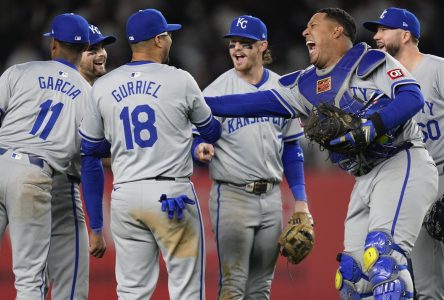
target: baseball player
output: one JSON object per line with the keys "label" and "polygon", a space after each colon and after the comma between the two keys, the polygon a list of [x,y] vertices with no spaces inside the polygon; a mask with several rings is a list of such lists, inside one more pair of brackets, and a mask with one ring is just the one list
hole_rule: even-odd
{"label": "baseball player", "polygon": [[[443,172],[444,152],[444,139],[440,138],[443,131],[444,113],[444,85],[441,80],[444,76],[444,59],[436,56],[421,53],[418,47],[420,35],[420,23],[414,14],[405,9],[391,7],[383,11],[378,21],[365,22],[363,26],[375,33],[373,37],[376,43],[377,48],[387,52],[398,60],[418,81],[425,99],[425,104],[415,117],[423,133],[423,139],[438,168],[439,176],[438,197],[444,194],[444,177]],[[444,244],[430,236],[423,225],[412,252],[412,257],[415,285],[417,292],[418,299],[444,299]]]}
{"label": "baseball player", "polygon": [[[275,117],[271,118],[220,118],[223,127],[222,136],[213,147],[205,142],[194,142],[196,158],[204,162],[208,161],[206,154],[216,153],[209,166],[210,174],[213,181],[210,199],[210,211],[213,232],[215,233],[219,260],[219,299],[269,299],[272,280],[279,251],[277,241],[282,229],[282,206],[279,186],[284,171],[296,201],[295,210],[309,212],[306,200],[303,166],[303,153],[298,141],[303,133],[298,121]],[[270,89],[277,85],[279,76],[263,66],[272,62],[268,46],[266,25],[258,18],[244,14],[232,20],[229,33],[223,37],[229,38],[229,52],[234,67],[221,75],[203,91],[205,96],[252,92],[263,89]]]}
{"label": "baseball player", "polygon": [[391,56],[379,50],[372,50],[364,43],[353,44],[356,34],[356,28],[353,18],[340,8],[324,8],[313,15],[303,32],[312,65],[304,70],[291,73],[279,79],[282,86],[271,90],[241,95],[206,98],[214,114],[224,116],[279,115],[289,117],[300,114],[303,124],[312,111],[316,112],[320,103],[329,103],[360,118],[361,125],[343,135],[327,142],[330,147],[350,148],[367,145],[359,154],[330,152],[330,160],[354,175],[356,180],[351,196],[345,224],[344,252],[338,256],[340,266],[336,275],[336,286],[342,299],[413,299],[413,283],[407,264],[414,243],[419,233],[424,216],[437,195],[438,176],[435,165],[424,146],[420,130],[411,118],[424,106],[424,99],[414,78]]}
{"label": "baseball player", "polygon": [[[80,155],[72,164],[72,167],[67,174],[56,175],[53,179],[51,207],[52,213],[52,222],[50,246],[47,265],[48,275],[48,284],[52,284],[51,295],[52,300],[63,299],[87,299],[89,282],[89,254],[101,258],[106,248],[102,237],[94,232],[90,232],[90,247],[88,252],[88,236],[79,188],[80,178]],[[89,34],[90,44],[88,50],[83,52],[79,67],[80,74],[92,85],[95,79],[105,73],[106,53],[104,46],[115,42],[116,38],[112,36],[103,36],[97,27],[89,24]]]}
{"label": "baseball player", "polygon": [[81,76],[75,66],[79,64],[82,53],[88,47],[89,39],[88,24],[83,17],[73,14],[62,14],[53,19],[51,32],[46,35],[51,37],[51,61],[37,61],[13,66],[4,72],[0,79],[0,113],[1,117],[0,138],[0,178],[0,238],[9,223],[17,299],[43,299],[46,281],[45,270],[50,245],[51,227],[51,195],[52,177],[56,172],[67,173],[70,168],[70,162],[78,155],[80,143],[77,131],[82,115],[82,108],[89,97],[90,86]]}
{"label": "baseball player", "polygon": [[160,251],[168,269],[170,299],[205,299],[204,281],[205,258],[203,227],[198,200],[189,178],[192,173],[192,159],[190,153],[192,138],[191,125],[195,124],[202,137],[212,143],[219,138],[221,131],[220,123],[213,117],[196,82],[188,72],[166,65],[172,41],[171,32],[181,28],[180,24],[168,24],[160,11],[153,9],[136,11],[127,21],[126,31],[132,52],[132,61],[110,72],[95,82],[80,133],[82,137],[82,181],[87,211],[90,217],[92,230],[102,230],[101,205],[103,189],[103,175],[99,158],[107,154],[106,139],[110,144],[114,182],[111,206],[111,229],[116,249],[116,266],[117,292],[119,299],[147,299],[153,294],[159,272],[158,260]]}

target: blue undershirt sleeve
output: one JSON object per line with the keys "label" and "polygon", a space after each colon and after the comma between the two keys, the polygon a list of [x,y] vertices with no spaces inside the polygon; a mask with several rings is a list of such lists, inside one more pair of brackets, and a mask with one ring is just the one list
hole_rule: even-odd
{"label": "blue undershirt sleeve", "polygon": [[303,151],[298,141],[293,141],[291,142],[284,142],[284,148],[282,158],[284,173],[295,200],[307,201],[307,197],[305,189],[304,166],[304,160]]}
{"label": "blue undershirt sleeve", "polygon": [[279,117],[290,118],[294,117],[295,112],[289,106],[285,107],[279,99],[277,95],[271,91],[267,90],[268,91],[260,91],[252,93],[227,95],[211,97],[204,97],[207,103],[211,109],[214,115],[224,117],[272,117],[277,116]]}
{"label": "blue undershirt sleeve", "polygon": [[98,157],[110,157],[111,155],[110,151],[111,145],[107,140],[103,140],[99,142],[91,142],[87,140],[83,139],[82,138],[81,143],[82,154],[87,155]]}
{"label": "blue undershirt sleeve", "polygon": [[214,143],[220,138],[222,131],[222,127],[219,121],[213,117],[212,117],[211,121],[205,125],[201,126],[196,126],[196,128],[199,133],[203,139],[209,143],[213,144]]}
{"label": "blue undershirt sleeve", "polygon": [[83,195],[87,213],[89,218],[91,229],[96,232],[101,232],[103,225],[103,215],[102,200],[104,189],[104,175],[102,163],[99,157],[89,156],[82,156],[81,178]]}
{"label": "blue undershirt sleeve", "polygon": [[374,113],[368,117],[373,123],[375,127],[377,135],[380,136],[397,126],[402,125],[415,115],[424,105],[424,99],[419,87],[415,84],[405,84],[397,87],[395,91],[395,98],[384,108],[381,111]]}

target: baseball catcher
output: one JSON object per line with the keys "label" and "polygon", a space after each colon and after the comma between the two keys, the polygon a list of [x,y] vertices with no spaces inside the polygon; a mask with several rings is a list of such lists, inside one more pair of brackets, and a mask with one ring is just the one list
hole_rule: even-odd
{"label": "baseball catcher", "polygon": [[303,212],[295,212],[289,220],[287,225],[281,234],[278,241],[281,247],[282,245],[281,254],[287,258],[288,262],[295,264],[300,263],[303,259],[309,255],[314,245],[314,232],[313,228],[314,224],[311,214]]}

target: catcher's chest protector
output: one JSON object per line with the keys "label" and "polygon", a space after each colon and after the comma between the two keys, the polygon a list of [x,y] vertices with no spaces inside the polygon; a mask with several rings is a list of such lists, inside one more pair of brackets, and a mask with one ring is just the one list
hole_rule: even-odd
{"label": "catcher's chest protector", "polygon": [[349,86],[350,80],[353,74],[358,70],[358,76],[365,77],[385,60],[385,55],[379,51],[369,50],[369,46],[364,43],[360,43],[347,52],[331,71],[323,75],[318,75],[315,68],[313,67],[302,73],[298,79],[298,88],[303,97],[308,101],[311,106],[317,106],[321,103],[326,102],[336,106],[347,112],[356,114],[366,105],[363,101],[352,96],[349,91]]}

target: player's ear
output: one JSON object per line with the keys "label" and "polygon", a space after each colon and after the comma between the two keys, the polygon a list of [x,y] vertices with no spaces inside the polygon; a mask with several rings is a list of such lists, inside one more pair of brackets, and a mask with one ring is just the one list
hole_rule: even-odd
{"label": "player's ear", "polygon": [[344,27],[339,25],[334,27],[332,35],[334,39],[336,39],[342,36],[344,32]]}
{"label": "player's ear", "polygon": [[260,41],[259,48],[260,51],[262,52],[266,51],[266,50],[268,47],[268,41]]}

